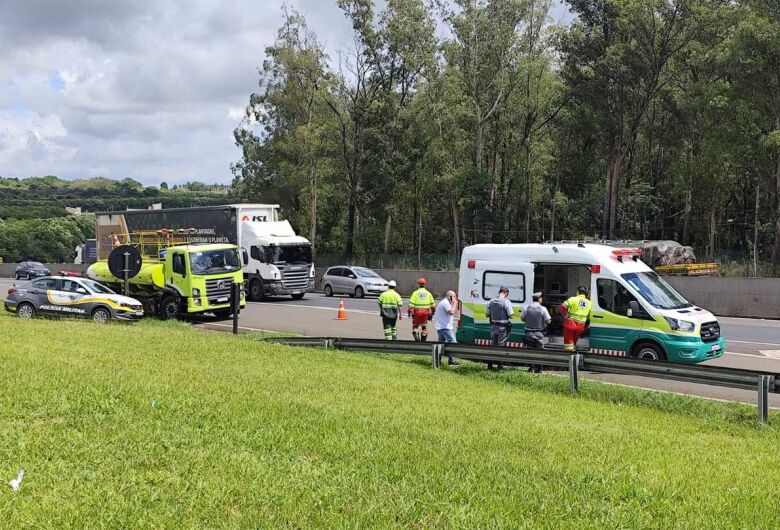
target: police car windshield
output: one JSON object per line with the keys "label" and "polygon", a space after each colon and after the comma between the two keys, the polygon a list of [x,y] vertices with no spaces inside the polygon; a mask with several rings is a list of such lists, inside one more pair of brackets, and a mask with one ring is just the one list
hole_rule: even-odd
{"label": "police car windshield", "polygon": [[358,267],[354,267],[353,269],[357,274],[359,276],[369,278],[379,278],[380,276],[374,271],[370,269]]}
{"label": "police car windshield", "polygon": [[204,251],[191,252],[190,257],[192,273],[198,275],[236,271],[241,268],[241,263],[236,249],[225,249],[224,250]]}
{"label": "police car windshield", "polygon": [[98,294],[117,294],[109,288],[99,283],[92,280],[83,279],[79,280],[91,291]]}
{"label": "police car windshield", "polygon": [[653,306],[660,309],[677,309],[692,306],[674,288],[661,278],[655,272],[625,273],[621,276],[649,303]]}

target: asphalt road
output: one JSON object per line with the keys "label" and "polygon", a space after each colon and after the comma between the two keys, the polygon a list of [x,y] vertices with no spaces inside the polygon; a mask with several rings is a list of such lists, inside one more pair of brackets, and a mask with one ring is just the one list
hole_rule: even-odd
{"label": "asphalt road", "polygon": [[[281,331],[312,336],[352,337],[381,339],[383,336],[375,298],[360,299],[344,298],[348,319],[343,321],[337,320],[338,297],[328,298],[320,294],[308,294],[304,300],[279,299],[260,303],[250,303],[240,316],[241,331]],[[718,319],[727,342],[726,353],[722,358],[707,362],[707,364],[768,371],[780,373],[780,321],[722,317]],[[586,374],[586,378],[596,379],[608,382],[711,398],[756,403],[756,393],[752,392],[646,378],[603,374]],[[205,322],[196,325],[223,331],[232,328],[231,322]],[[402,319],[399,330],[400,339],[411,339],[410,321]],[[4,297],[13,280],[0,279],[0,299]],[[772,407],[780,407],[780,395],[773,395],[769,397]]]}

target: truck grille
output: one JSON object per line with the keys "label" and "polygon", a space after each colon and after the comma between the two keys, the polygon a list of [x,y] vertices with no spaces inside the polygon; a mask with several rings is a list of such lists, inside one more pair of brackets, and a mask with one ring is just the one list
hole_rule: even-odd
{"label": "truck grille", "polygon": [[309,281],[309,267],[279,267],[281,273],[283,285],[287,289],[304,290],[308,287]]}
{"label": "truck grille", "polygon": [[217,299],[231,296],[233,282],[233,278],[220,278],[218,279],[210,279],[206,280],[206,295],[210,304],[219,303],[226,303],[225,301],[217,302]]}
{"label": "truck grille", "polygon": [[707,322],[702,324],[700,333],[703,342],[712,342],[718,340],[720,337],[720,328],[718,323],[713,321],[714,322]]}

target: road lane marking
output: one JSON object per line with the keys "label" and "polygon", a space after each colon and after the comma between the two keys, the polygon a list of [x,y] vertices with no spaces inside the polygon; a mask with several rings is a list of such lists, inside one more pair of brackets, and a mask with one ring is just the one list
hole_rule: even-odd
{"label": "road lane marking", "polygon": [[739,343],[748,344],[759,345],[780,346],[780,344],[777,343],[763,342],[743,341],[730,339],[726,339],[727,342],[734,343]]}
{"label": "road lane marking", "polygon": [[780,359],[780,350],[759,350],[759,351],[763,356],[771,358]]}
{"label": "road lane marking", "polygon": [[[336,313],[338,312],[338,307],[329,308],[327,307],[310,306],[304,305],[294,304],[276,303],[270,302],[268,303],[260,303],[264,307],[278,307],[276,306],[310,309],[324,310],[329,311]],[[376,315],[379,316],[379,308],[375,311],[371,311],[355,309],[350,309],[346,308],[348,313],[355,313]]]}

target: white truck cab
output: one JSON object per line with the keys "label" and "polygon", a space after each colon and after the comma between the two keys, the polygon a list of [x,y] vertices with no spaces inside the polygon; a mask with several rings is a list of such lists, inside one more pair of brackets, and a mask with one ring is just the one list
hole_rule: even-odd
{"label": "white truck cab", "polygon": [[546,332],[550,343],[562,343],[562,324],[561,303],[574,294],[580,285],[589,289],[592,306],[588,333],[578,343],[578,349],[600,354],[687,363],[695,363],[722,356],[725,346],[717,320],[709,311],[693,305],[639,259],[641,250],[580,243],[579,244],[484,244],[467,247],[462,254],[459,277],[459,296],[462,306],[462,318],[457,337],[463,343],[489,344],[490,327],[484,308],[502,285],[510,288],[509,298],[516,310],[508,346],[522,346],[525,327],[520,318],[520,309],[531,302],[532,293],[541,291],[553,319]]}

